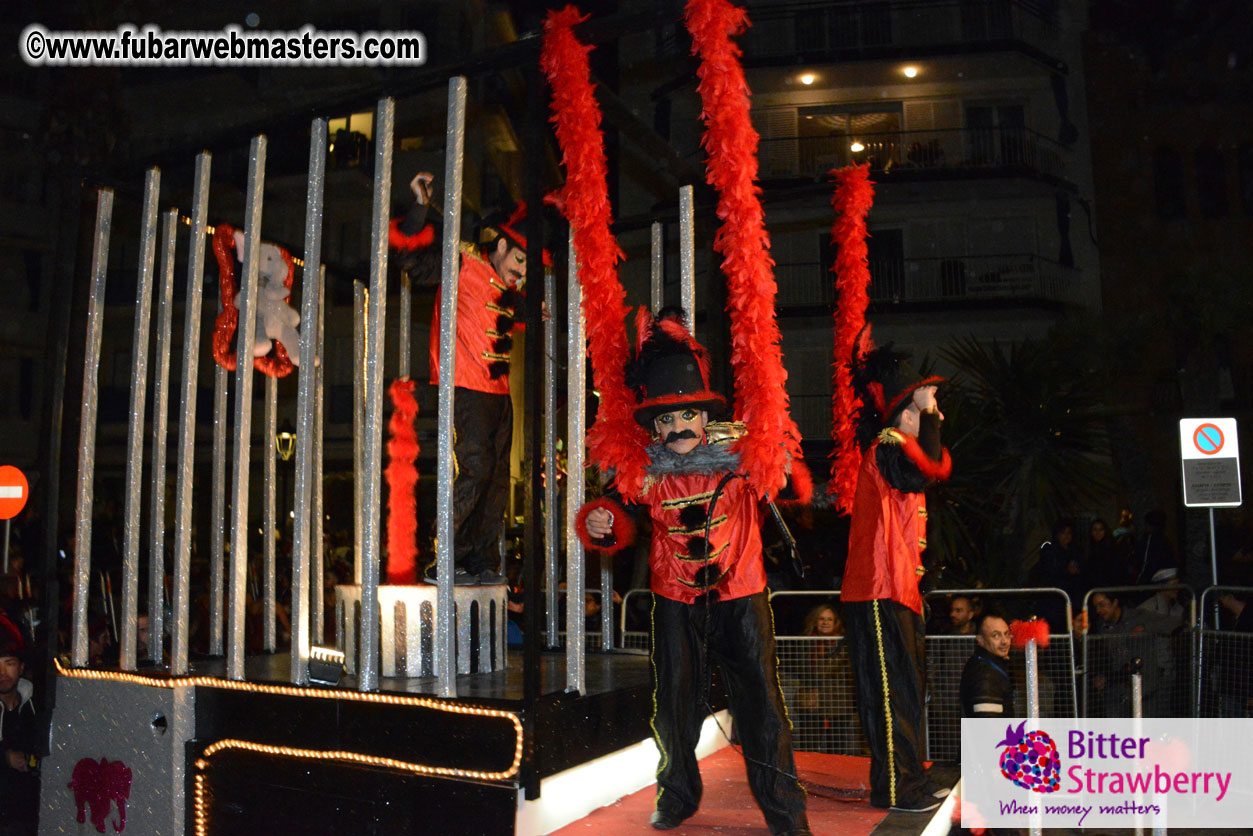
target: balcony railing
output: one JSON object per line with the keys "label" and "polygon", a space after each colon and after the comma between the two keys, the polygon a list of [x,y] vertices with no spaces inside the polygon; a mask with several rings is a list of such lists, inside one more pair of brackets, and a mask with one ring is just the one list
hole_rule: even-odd
{"label": "balcony railing", "polygon": [[[918,131],[901,131],[855,136],[793,137],[762,139],[759,146],[760,176],[764,179],[799,177],[826,180],[829,170],[853,163],[871,162],[872,171],[881,176],[894,173],[955,171],[1010,172],[1065,179],[1065,148],[1057,142],[1027,128],[968,128]],[[853,153],[851,147],[855,138],[864,149]]]}
{"label": "balcony railing", "polygon": [[[806,441],[830,439],[832,416],[832,400],[830,394],[806,394],[804,395],[791,395],[790,400],[790,413],[801,433],[802,439]],[[815,477],[820,480],[824,475],[816,472]]]}
{"label": "balcony railing", "polygon": [[838,57],[840,53],[863,53],[874,48],[911,47],[1020,41],[1042,49],[1056,44],[1058,23],[1051,3],[1028,0],[864,0],[849,2],[777,2],[773,0],[750,1],[748,11],[753,24],[742,41],[747,59],[811,57]]}
{"label": "balcony railing", "polygon": [[[1001,300],[1072,302],[1077,300],[1078,271],[1033,254],[1000,255],[907,259],[872,259],[870,266],[872,277],[868,292],[872,302],[882,304]],[[781,308],[834,304],[834,279],[827,265],[810,262],[777,264],[775,270],[778,287],[777,305]]]}

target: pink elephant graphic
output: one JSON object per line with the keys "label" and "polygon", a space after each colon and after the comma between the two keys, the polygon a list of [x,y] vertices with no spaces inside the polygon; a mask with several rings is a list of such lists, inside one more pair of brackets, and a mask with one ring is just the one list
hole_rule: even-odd
{"label": "pink elephant graphic", "polygon": [[69,786],[74,792],[77,809],[77,820],[80,824],[86,821],[86,807],[90,808],[91,821],[99,833],[106,833],[106,822],[112,803],[117,801],[118,821],[113,824],[114,832],[119,833],[124,830],[126,821],[126,805],[131,789],[132,771],[120,761],[109,762],[105,757],[98,762],[89,758],[82,758],[75,766]]}

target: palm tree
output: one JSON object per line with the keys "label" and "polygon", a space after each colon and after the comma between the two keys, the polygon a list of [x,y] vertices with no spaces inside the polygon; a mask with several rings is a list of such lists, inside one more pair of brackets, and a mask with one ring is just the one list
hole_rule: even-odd
{"label": "palm tree", "polygon": [[953,341],[940,355],[958,370],[944,396],[945,440],[954,458],[953,478],[933,491],[931,540],[952,580],[995,586],[1021,587],[1040,541],[1036,538],[1058,519],[1107,500],[1113,483],[1099,374],[1078,364],[1054,341],[1028,341],[1007,345],[968,338]]}

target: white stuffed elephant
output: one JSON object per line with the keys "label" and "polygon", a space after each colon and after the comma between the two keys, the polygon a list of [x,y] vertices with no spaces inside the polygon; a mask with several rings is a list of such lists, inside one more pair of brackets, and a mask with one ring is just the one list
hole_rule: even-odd
{"label": "white stuffed elephant", "polygon": [[[299,335],[296,327],[300,322],[300,314],[287,303],[291,290],[285,285],[288,275],[288,266],[279,247],[270,243],[262,243],[260,248],[256,334],[253,349],[253,357],[263,357],[270,353],[273,339],[281,342],[286,350],[293,365],[299,366]],[[236,231],[234,236],[237,256],[243,263],[244,237],[242,231]]]}

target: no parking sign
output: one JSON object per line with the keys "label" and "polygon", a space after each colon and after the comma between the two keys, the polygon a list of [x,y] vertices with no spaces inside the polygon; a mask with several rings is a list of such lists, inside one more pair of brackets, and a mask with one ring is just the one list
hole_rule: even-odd
{"label": "no parking sign", "polygon": [[1185,507],[1234,507],[1242,504],[1237,427],[1235,418],[1216,418],[1212,419],[1180,419],[1180,437]]}

